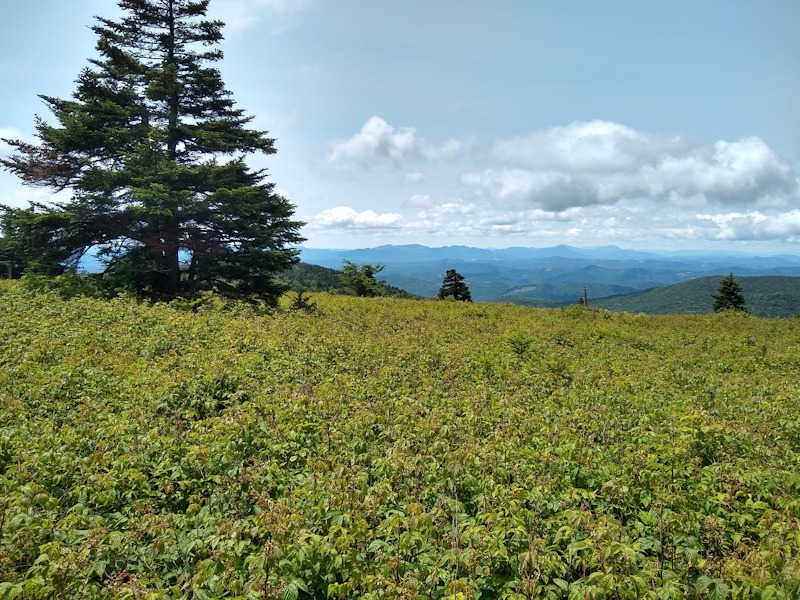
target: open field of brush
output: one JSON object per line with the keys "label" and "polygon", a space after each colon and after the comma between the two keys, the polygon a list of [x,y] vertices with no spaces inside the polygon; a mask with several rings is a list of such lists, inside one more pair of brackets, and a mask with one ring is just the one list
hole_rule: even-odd
{"label": "open field of brush", "polygon": [[29,292],[16,282],[1,282],[0,304],[0,599],[488,598],[800,598],[800,319],[760,319],[742,314],[643,316],[579,308],[534,309],[504,305],[356,298],[317,294],[315,313],[283,308],[270,312],[213,300],[199,307],[179,303],[150,305],[130,299],[100,300]]}

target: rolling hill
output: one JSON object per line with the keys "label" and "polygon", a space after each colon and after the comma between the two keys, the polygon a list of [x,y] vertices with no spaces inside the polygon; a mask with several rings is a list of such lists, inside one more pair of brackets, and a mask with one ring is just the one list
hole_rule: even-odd
{"label": "rolling hill", "polygon": [[[701,314],[711,312],[712,295],[719,287],[721,276],[708,276],[669,286],[659,287],[628,294],[597,299],[592,304],[609,310],[653,314]],[[800,315],[800,277],[770,276],[737,278],[745,298],[748,312],[760,317],[792,317]]]}

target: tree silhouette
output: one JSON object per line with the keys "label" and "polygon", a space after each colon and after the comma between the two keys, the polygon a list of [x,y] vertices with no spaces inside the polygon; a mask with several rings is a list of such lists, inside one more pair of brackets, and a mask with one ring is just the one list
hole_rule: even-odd
{"label": "tree silhouette", "polygon": [[712,294],[713,301],[712,307],[715,312],[727,310],[732,310],[746,312],[745,301],[740,284],[737,281],[731,272],[727,277],[723,278],[716,294]]}
{"label": "tree silhouette", "polygon": [[472,302],[471,294],[469,288],[464,282],[465,278],[454,269],[450,269],[446,273],[438,294],[438,299],[452,298],[459,301]]}

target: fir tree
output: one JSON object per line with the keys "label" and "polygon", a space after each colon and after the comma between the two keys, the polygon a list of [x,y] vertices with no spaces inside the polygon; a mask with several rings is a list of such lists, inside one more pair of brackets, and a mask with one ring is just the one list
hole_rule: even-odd
{"label": "fir tree", "polygon": [[459,301],[472,302],[471,294],[469,288],[464,282],[465,278],[454,269],[450,269],[446,273],[438,294],[438,299],[452,298]]}
{"label": "fir tree", "polygon": [[384,291],[382,287],[377,281],[375,276],[385,268],[382,264],[373,265],[369,264],[360,265],[344,259],[342,269],[339,276],[341,283],[356,296],[365,297],[374,297],[383,295]]}
{"label": "fir tree", "polygon": [[37,238],[38,234],[43,231],[63,226],[67,222],[58,211],[44,207],[38,212],[7,207],[1,224],[3,236],[0,240],[0,259],[6,263],[6,275],[10,278],[20,277],[24,271],[32,270],[47,275],[57,275],[64,271],[62,263],[69,257],[69,252],[49,242],[48,238]]}
{"label": "fir tree", "polygon": [[740,284],[737,281],[731,272],[727,277],[723,278],[716,294],[712,294],[713,301],[712,307],[715,312],[727,310],[732,310],[746,312],[745,301]]}
{"label": "fir tree", "polygon": [[7,139],[17,152],[1,164],[28,184],[72,191],[71,198],[55,208],[36,206],[24,210],[3,208],[4,229],[20,237],[29,256],[38,258],[40,270],[51,273],[73,265],[91,248],[98,249],[109,273],[127,279],[138,291],[156,298],[190,295],[207,288],[228,295],[262,299],[272,303],[283,288],[272,276],[297,262],[296,252],[288,247],[303,240],[297,232],[303,223],[292,220],[294,206],[265,181],[265,171],[251,171],[245,162],[246,154],[275,152],[274,141],[264,132],[247,127],[252,119],[237,108],[214,63],[221,59],[222,22],[205,19],[209,0],[123,0],[118,3],[126,15],[117,21],[98,17],[95,27],[98,55],[80,74],[71,100],[40,96],[58,124],[36,117],[37,144]]}

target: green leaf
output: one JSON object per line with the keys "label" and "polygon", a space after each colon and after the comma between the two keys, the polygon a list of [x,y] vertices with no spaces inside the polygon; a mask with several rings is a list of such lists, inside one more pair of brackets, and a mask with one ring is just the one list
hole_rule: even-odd
{"label": "green leaf", "polygon": [[0,599],[5,600],[13,600],[21,597],[22,593],[22,586],[18,584],[14,584],[10,582],[0,582]]}
{"label": "green leaf", "polygon": [[284,591],[283,600],[297,600],[299,594],[299,590],[297,586],[294,582],[290,582],[286,587]]}

